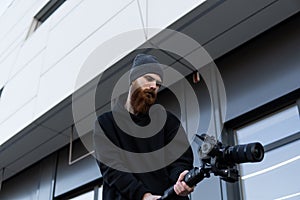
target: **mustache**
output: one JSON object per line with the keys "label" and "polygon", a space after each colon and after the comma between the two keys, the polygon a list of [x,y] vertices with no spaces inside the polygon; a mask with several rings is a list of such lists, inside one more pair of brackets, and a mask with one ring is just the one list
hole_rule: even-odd
{"label": "mustache", "polygon": [[133,93],[131,97],[131,104],[133,109],[135,113],[147,113],[151,106],[152,105],[155,103],[157,95],[154,89],[147,89],[137,88]]}
{"label": "mustache", "polygon": [[156,94],[154,90],[152,89],[144,89],[142,92],[149,98],[156,98]]}

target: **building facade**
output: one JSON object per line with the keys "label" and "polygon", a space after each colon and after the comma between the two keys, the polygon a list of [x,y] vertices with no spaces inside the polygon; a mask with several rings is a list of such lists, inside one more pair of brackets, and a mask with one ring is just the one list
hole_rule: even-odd
{"label": "building facade", "polygon": [[[177,115],[188,133],[196,129],[197,134],[213,132],[226,144],[235,145],[257,141],[263,144],[265,151],[265,158],[261,163],[239,165],[241,176],[235,184],[222,181],[217,175],[200,181],[190,199],[263,199],[299,199],[300,189],[295,178],[300,164],[300,151],[298,147],[300,135],[300,59],[299,55],[300,49],[300,2],[296,0],[259,0],[255,1],[217,0],[160,1],[156,0],[122,0],[106,3],[94,0],[7,0],[0,3],[0,180],[1,185],[0,199],[56,199],[101,199],[102,177],[93,155],[91,132],[93,127],[93,118],[88,111],[78,117],[74,117],[74,102],[79,102],[92,90],[88,88],[98,88],[93,97],[95,111],[99,114],[110,109],[112,92],[116,84],[129,69],[131,61],[137,52],[146,52],[156,55],[162,63],[179,72],[182,76],[168,85],[175,90],[162,90],[159,95],[160,103]],[[206,68],[215,70],[207,80],[200,70],[200,81],[195,81],[195,70],[203,66],[192,66],[189,58],[196,50],[190,48],[185,56],[165,51],[162,47],[174,37],[163,30],[172,30],[176,33],[196,41],[209,55],[203,62]],[[197,145],[194,141],[192,145],[195,155],[195,167],[200,165],[197,153]],[[225,93],[215,95],[210,93],[213,87],[224,89]],[[181,49],[185,44],[178,41],[171,47]],[[153,48],[145,48],[150,40]],[[195,96],[197,108],[192,101]],[[210,128],[211,120],[215,128]]]}

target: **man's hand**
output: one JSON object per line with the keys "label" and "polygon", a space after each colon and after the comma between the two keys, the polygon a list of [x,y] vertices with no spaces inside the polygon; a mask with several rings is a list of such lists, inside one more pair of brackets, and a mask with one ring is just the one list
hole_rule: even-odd
{"label": "man's hand", "polygon": [[152,193],[145,193],[142,200],[156,200],[160,198],[162,196],[154,195],[150,194]]}
{"label": "man's hand", "polygon": [[194,187],[196,186],[190,187],[183,181],[185,176],[188,172],[188,170],[185,170],[185,171],[181,173],[175,185],[174,186],[174,191],[175,191],[177,195],[182,196],[186,196],[192,192],[194,191]]}

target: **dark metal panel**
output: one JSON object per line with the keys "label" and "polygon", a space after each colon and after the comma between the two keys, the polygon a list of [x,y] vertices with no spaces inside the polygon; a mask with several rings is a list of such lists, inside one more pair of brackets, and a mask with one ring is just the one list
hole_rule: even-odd
{"label": "dark metal panel", "polygon": [[[59,157],[56,177],[55,192],[54,197],[59,196],[77,188],[81,186],[101,178],[101,174],[96,162],[95,158],[93,156],[89,156],[69,166],[69,153],[68,148],[65,148],[59,152]],[[81,151],[85,152],[84,148],[77,148],[73,151]]]}
{"label": "dark metal panel", "polygon": [[252,40],[216,61],[216,63],[220,70],[225,84],[226,92],[228,99],[228,105],[227,120],[232,119],[244,113],[254,109],[273,100],[299,88],[300,88],[299,73],[300,75],[300,59],[296,52],[300,52],[300,29],[299,25],[300,21],[300,14],[298,14],[283,23],[266,32],[262,35]]}
{"label": "dark metal panel", "polygon": [[21,173],[14,176],[14,177],[3,182],[2,188],[0,194],[0,199],[3,200],[21,199],[28,200],[34,199],[35,200],[39,200],[52,199],[53,194],[52,193],[52,181],[55,168],[55,164],[56,156],[57,155],[53,154],[32,167],[28,168]]}
{"label": "dark metal panel", "polygon": [[40,172],[40,180],[38,190],[38,200],[52,200],[54,191],[53,183],[55,183],[53,181],[55,177],[55,173],[57,160],[57,153],[55,153],[43,160],[40,164],[41,171]]}

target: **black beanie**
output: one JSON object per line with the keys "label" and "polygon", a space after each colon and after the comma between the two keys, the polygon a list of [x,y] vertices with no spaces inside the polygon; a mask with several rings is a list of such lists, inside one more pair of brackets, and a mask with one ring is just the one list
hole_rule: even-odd
{"label": "black beanie", "polygon": [[157,60],[157,58],[151,55],[143,54],[138,54],[135,58],[132,65],[130,72],[129,78],[130,84],[135,80],[140,77],[148,73],[152,73],[156,74],[160,76],[161,80],[163,80],[163,70],[160,63]]}

